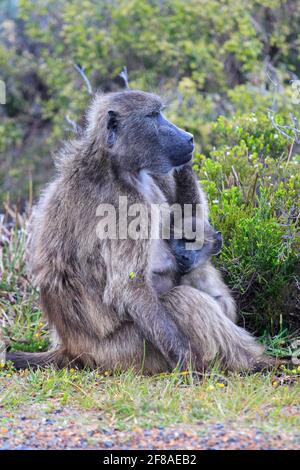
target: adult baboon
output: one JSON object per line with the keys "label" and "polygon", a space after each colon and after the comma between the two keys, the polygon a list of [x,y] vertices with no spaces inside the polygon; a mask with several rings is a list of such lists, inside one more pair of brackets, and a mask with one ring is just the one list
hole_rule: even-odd
{"label": "adult baboon", "polygon": [[161,100],[155,95],[138,91],[127,91],[96,96],[87,114],[87,126],[83,134],[64,148],[57,161],[58,173],[41,198],[33,216],[29,248],[30,268],[35,284],[39,287],[42,308],[57,338],[57,342],[52,351],[43,353],[11,353],[6,356],[18,367],[52,364],[63,366],[71,362],[107,370],[124,369],[132,366],[147,373],[155,373],[170,370],[177,366],[187,368],[192,360],[194,369],[202,370],[217,357],[227,369],[252,369],[262,358],[262,349],[251,335],[232,321],[234,308],[228,313],[226,304],[234,305],[226,287],[211,264],[197,275],[204,278],[207,288],[199,290],[188,285],[179,285],[159,296],[153,287],[151,277],[154,263],[164,254],[168,263],[168,247],[164,240],[142,239],[100,239],[97,235],[97,208],[101,204],[111,203],[118,212],[119,196],[126,196],[129,204],[139,203],[149,206],[154,203],[196,202],[204,196],[189,165],[194,147],[192,135],[178,128],[163,117]]}

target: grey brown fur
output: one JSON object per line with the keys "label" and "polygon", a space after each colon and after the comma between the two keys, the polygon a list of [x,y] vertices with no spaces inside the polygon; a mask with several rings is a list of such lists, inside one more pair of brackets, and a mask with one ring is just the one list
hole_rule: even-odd
{"label": "grey brown fur", "polygon": [[[162,103],[157,96],[135,90],[95,96],[87,116],[87,127],[83,135],[65,147],[57,160],[57,176],[44,192],[34,212],[28,249],[30,270],[36,286],[40,289],[41,305],[56,338],[52,351],[38,354],[8,353],[7,358],[14,361],[17,367],[44,365],[51,363],[61,367],[69,363],[109,370],[133,368],[151,374],[170,370],[178,365],[182,368],[187,368],[192,360],[193,369],[202,370],[217,357],[228,370],[252,369],[256,362],[262,360],[262,349],[251,335],[234,323],[236,318],[234,302],[219,274],[209,261],[181,278],[179,284],[159,296],[152,285],[153,263],[159,258],[164,240],[102,240],[97,237],[97,224],[96,209],[100,203],[111,203],[117,208],[120,195],[126,195],[130,204],[138,202],[149,205],[153,202],[185,203],[202,201],[206,206],[205,197],[189,164],[192,141],[191,136],[158,117]],[[173,167],[186,164],[173,172]],[[173,146],[169,149],[170,140]]]}

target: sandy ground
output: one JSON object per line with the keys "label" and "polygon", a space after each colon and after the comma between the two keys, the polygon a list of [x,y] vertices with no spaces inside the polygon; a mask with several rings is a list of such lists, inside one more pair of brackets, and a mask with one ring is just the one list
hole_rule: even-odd
{"label": "sandy ground", "polygon": [[[264,432],[254,427],[245,428],[231,422],[206,425],[201,422],[193,426],[185,425],[178,425],[166,428],[162,427],[151,429],[136,428],[131,431],[121,431],[105,425],[97,411],[89,410],[80,410],[70,407],[58,407],[50,412],[40,406],[36,405],[29,408],[20,409],[17,415],[0,409],[1,426],[0,431],[0,450],[13,449],[121,449],[249,449],[300,449],[300,431],[296,433],[281,432],[275,433]],[[289,410],[293,413],[300,410]]]}

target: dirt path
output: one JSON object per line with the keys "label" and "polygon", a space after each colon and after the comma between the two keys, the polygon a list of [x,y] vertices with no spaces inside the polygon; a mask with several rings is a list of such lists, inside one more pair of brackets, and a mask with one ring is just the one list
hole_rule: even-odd
{"label": "dirt path", "polygon": [[0,450],[11,449],[126,449],[280,449],[300,449],[300,431],[296,434],[279,432],[275,434],[263,432],[254,427],[247,429],[238,427],[236,423],[222,424],[218,423],[207,426],[203,423],[191,426],[183,425],[165,428],[161,427],[148,430],[137,428],[132,431],[121,431],[113,429],[102,422],[101,417],[96,411],[83,411],[69,407],[54,409],[50,412],[38,405],[19,410],[17,417],[10,412],[0,410]]}

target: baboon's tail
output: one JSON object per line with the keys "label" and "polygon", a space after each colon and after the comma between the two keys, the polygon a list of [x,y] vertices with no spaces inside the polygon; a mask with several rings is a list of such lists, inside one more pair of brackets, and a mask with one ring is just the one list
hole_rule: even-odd
{"label": "baboon's tail", "polygon": [[43,367],[51,365],[57,368],[62,368],[68,365],[69,361],[62,350],[57,349],[50,351],[38,353],[22,352],[6,352],[6,362],[11,361],[16,369],[25,369],[29,367],[35,369],[39,367]]}

